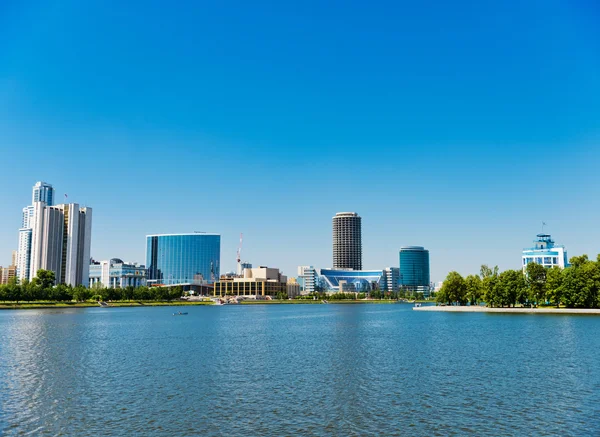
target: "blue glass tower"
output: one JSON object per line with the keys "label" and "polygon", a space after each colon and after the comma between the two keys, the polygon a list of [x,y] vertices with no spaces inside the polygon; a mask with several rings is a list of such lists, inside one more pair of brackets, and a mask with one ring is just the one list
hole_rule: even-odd
{"label": "blue glass tower", "polygon": [[410,289],[416,289],[430,286],[430,276],[429,251],[419,246],[408,246],[400,248],[399,259],[399,282],[400,286]]}
{"label": "blue glass tower", "polygon": [[162,284],[166,285],[189,284],[203,280],[212,283],[220,278],[220,234],[193,233],[191,234],[179,234],[151,235],[147,236],[147,251],[146,260],[148,284]]}

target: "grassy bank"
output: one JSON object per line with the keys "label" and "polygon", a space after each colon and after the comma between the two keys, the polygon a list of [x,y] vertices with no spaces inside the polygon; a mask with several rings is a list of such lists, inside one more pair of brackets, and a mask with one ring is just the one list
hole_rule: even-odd
{"label": "grassy bank", "polygon": [[[0,309],[40,309],[63,308],[79,308],[102,307],[96,302],[61,302],[44,301],[40,302],[18,302],[0,302]],[[139,307],[162,306],[182,306],[205,305],[212,305],[214,302],[196,301],[190,302],[186,301],[118,301],[116,302],[108,302],[106,306],[102,306],[103,308],[118,307]]]}

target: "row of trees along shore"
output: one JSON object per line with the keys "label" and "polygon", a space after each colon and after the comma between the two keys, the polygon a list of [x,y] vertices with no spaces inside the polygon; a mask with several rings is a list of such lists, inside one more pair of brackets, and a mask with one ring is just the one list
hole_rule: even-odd
{"label": "row of trees along shore", "polygon": [[455,271],[449,273],[441,289],[436,295],[436,302],[441,304],[476,305],[484,303],[489,307],[509,307],[517,305],[528,306],[553,305],[557,307],[564,306],[571,308],[600,308],[600,254],[595,261],[589,260],[587,255],[571,257],[569,267],[562,269],[555,267],[548,269],[536,263],[528,263],[524,273],[520,270],[510,270],[499,272],[497,267],[491,268],[482,264],[479,275],[470,275],[464,278]]}
{"label": "row of trees along shore", "polygon": [[0,285],[0,301],[21,302],[44,301],[59,301],[63,302],[72,301],[84,302],[89,300],[104,301],[122,301],[126,300],[147,301],[167,301],[180,298],[183,294],[183,290],[181,286],[167,287],[147,287],[105,288],[101,287],[89,288],[82,286],[73,286],[61,284],[55,285],[55,272],[46,270],[38,270],[36,278],[30,281],[26,280],[19,282],[14,278],[10,280],[8,284]]}

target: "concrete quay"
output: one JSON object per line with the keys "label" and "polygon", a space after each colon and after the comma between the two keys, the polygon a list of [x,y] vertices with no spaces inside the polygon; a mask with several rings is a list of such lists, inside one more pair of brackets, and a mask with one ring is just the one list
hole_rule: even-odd
{"label": "concrete quay", "polygon": [[459,313],[505,313],[528,314],[558,314],[581,315],[600,315],[600,309],[583,309],[561,308],[491,308],[480,306],[422,306],[413,308],[414,311],[452,312]]}

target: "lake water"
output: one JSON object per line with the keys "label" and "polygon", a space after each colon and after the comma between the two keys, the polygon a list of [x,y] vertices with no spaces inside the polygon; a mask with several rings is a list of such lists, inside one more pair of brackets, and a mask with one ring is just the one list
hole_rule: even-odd
{"label": "lake water", "polygon": [[504,435],[600,435],[600,317],[591,316],[433,313],[411,311],[410,305],[285,305],[186,307],[187,316],[173,317],[173,307],[0,311],[0,435],[100,436],[295,435],[309,436]]}

